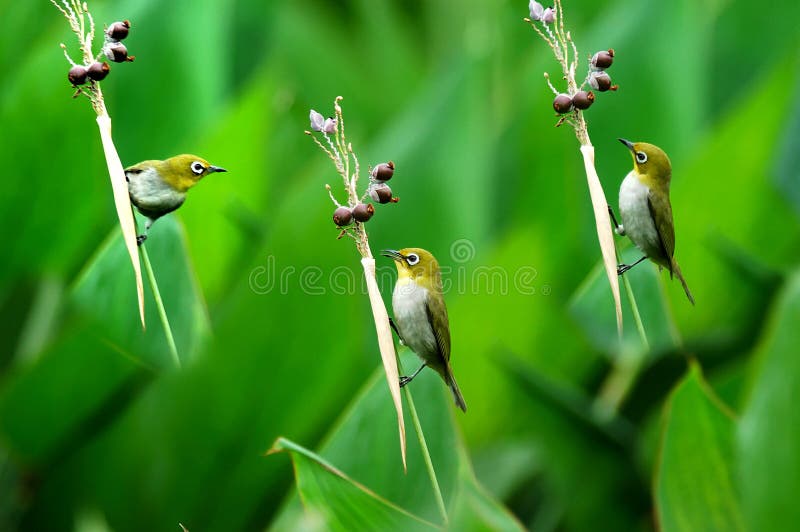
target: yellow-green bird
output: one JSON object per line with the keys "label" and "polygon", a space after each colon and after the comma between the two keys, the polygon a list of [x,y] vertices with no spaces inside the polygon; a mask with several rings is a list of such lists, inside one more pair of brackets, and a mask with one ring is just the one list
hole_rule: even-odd
{"label": "yellow-green bird", "polygon": [[450,364],[450,352],[451,344],[448,315],[443,295],[439,264],[432,254],[421,248],[407,248],[399,250],[384,250],[381,254],[394,260],[398,271],[398,279],[394,289],[392,302],[394,317],[392,324],[401,341],[418,355],[422,361],[420,368],[410,376],[400,378],[400,387],[404,386],[417,376],[424,367],[429,366],[441,376],[452,392],[456,405],[466,413],[466,405],[454,377]]}
{"label": "yellow-green bird", "polygon": [[147,160],[131,166],[125,169],[130,199],[140,213],[147,218],[144,234],[136,236],[139,245],[147,239],[147,231],[157,219],[179,208],[185,201],[187,191],[206,175],[217,172],[225,172],[225,169],[212,165],[204,159],[192,154],[182,154],[163,160]]}
{"label": "yellow-green bird", "polygon": [[679,279],[690,302],[694,305],[694,299],[674,256],[675,246],[675,236],[672,209],[669,196],[669,190],[671,178],[671,163],[665,152],[655,145],[641,142],[633,143],[624,139],[619,139],[632,153],[634,168],[627,175],[621,185],[619,195],[619,207],[623,224],[619,224],[609,208],[618,235],[627,235],[645,256],[633,264],[618,266],[619,275],[648,258],[661,267],[668,269],[671,276],[675,276]]}

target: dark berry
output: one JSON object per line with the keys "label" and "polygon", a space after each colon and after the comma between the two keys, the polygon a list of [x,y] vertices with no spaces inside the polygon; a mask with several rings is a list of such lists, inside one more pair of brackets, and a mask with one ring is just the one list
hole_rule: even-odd
{"label": "dark berry", "polygon": [[335,211],[333,216],[333,220],[336,225],[342,227],[347,226],[351,224],[353,220],[353,214],[351,210],[346,207],[338,207]]}
{"label": "dark berry", "polygon": [[89,66],[88,71],[88,75],[92,80],[97,81],[101,81],[107,76],[110,71],[110,65],[106,62],[94,62]]}
{"label": "dark berry", "polygon": [[365,222],[369,220],[374,214],[374,206],[369,203],[360,203],[353,208],[352,214],[356,221],[361,222]]}
{"label": "dark berry", "polygon": [[130,22],[127,20],[115,22],[107,29],[107,34],[110,38],[118,41],[124,39],[128,36],[130,27]]}
{"label": "dark berry", "polygon": [[70,82],[75,86],[82,85],[86,82],[88,72],[87,68],[81,65],[76,65],[69,70],[68,74],[68,78]]}
{"label": "dark berry", "polygon": [[582,110],[589,108],[593,103],[595,99],[594,93],[590,91],[589,92],[583,91],[578,91],[573,97],[572,101],[575,108]]}
{"label": "dark berry", "polygon": [[594,55],[591,59],[591,66],[593,69],[602,70],[608,68],[612,65],[613,61],[614,53],[613,49],[609,49],[608,51],[600,51],[594,54]]}
{"label": "dark berry", "polygon": [[392,192],[390,187],[383,183],[381,183],[370,187],[369,192],[370,197],[375,201],[381,204],[388,203],[392,201]]}
{"label": "dark berry", "polygon": [[556,112],[560,114],[565,114],[572,110],[573,102],[569,95],[561,93],[556,96],[553,102],[553,107]]}
{"label": "dark berry", "polygon": [[393,175],[395,167],[393,161],[388,161],[390,162],[378,164],[372,171],[372,175],[373,179],[383,182],[387,181],[391,179]]}

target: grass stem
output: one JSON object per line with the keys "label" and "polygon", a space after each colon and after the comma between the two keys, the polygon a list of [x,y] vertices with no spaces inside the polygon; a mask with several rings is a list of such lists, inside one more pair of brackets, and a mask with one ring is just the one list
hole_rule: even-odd
{"label": "grass stem", "polygon": [[163,326],[169,350],[176,367],[181,369],[181,363],[169,321],[160,292],[149,257],[146,247],[143,243],[139,249],[147,276],[152,289],[156,306],[158,310],[159,316]]}

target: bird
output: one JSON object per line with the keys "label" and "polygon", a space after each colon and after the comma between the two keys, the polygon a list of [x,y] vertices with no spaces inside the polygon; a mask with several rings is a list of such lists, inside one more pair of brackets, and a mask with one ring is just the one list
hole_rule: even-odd
{"label": "bird", "polygon": [[427,366],[435,370],[441,377],[451,390],[455,403],[462,411],[466,412],[466,404],[457,384],[450,365],[451,341],[448,316],[443,294],[439,264],[431,253],[421,248],[407,248],[399,250],[383,250],[381,254],[394,260],[398,273],[398,278],[393,291],[392,303],[394,319],[390,321],[402,343],[414,351],[423,363],[411,376],[403,376],[400,380],[401,387],[408,384]]}
{"label": "bird", "polygon": [[189,154],[182,154],[163,160],[147,160],[125,168],[125,173],[130,199],[140,213],[147,218],[143,234],[137,236],[137,242],[140,246],[147,238],[147,232],[157,219],[179,208],[185,201],[187,191],[201,179],[212,173],[227,171],[223,168],[212,165],[203,158]]}
{"label": "bird", "polygon": [[673,216],[669,195],[671,176],[671,163],[665,152],[660,148],[652,144],[641,142],[631,142],[623,138],[617,139],[632,152],[634,167],[623,180],[619,193],[619,208],[623,224],[618,223],[610,206],[609,211],[618,235],[627,235],[644,255],[632,265],[622,264],[617,268],[620,276],[647,258],[651,260],[661,268],[665,268],[680,281],[690,303],[694,305],[695,301],[678,264],[674,256],[675,246],[675,237]]}

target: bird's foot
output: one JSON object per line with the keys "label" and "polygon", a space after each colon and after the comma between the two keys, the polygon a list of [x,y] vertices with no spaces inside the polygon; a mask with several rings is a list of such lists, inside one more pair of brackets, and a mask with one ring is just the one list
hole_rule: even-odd
{"label": "bird's foot", "polygon": [[413,377],[405,376],[401,376],[399,379],[399,387],[402,388],[412,381]]}
{"label": "bird's foot", "polygon": [[137,235],[136,239],[138,247],[139,246],[141,246],[147,239],[148,238],[146,234],[141,234],[143,235]]}
{"label": "bird's foot", "polygon": [[623,264],[619,264],[617,267],[617,275],[620,276],[632,268],[632,266],[631,265]]}

